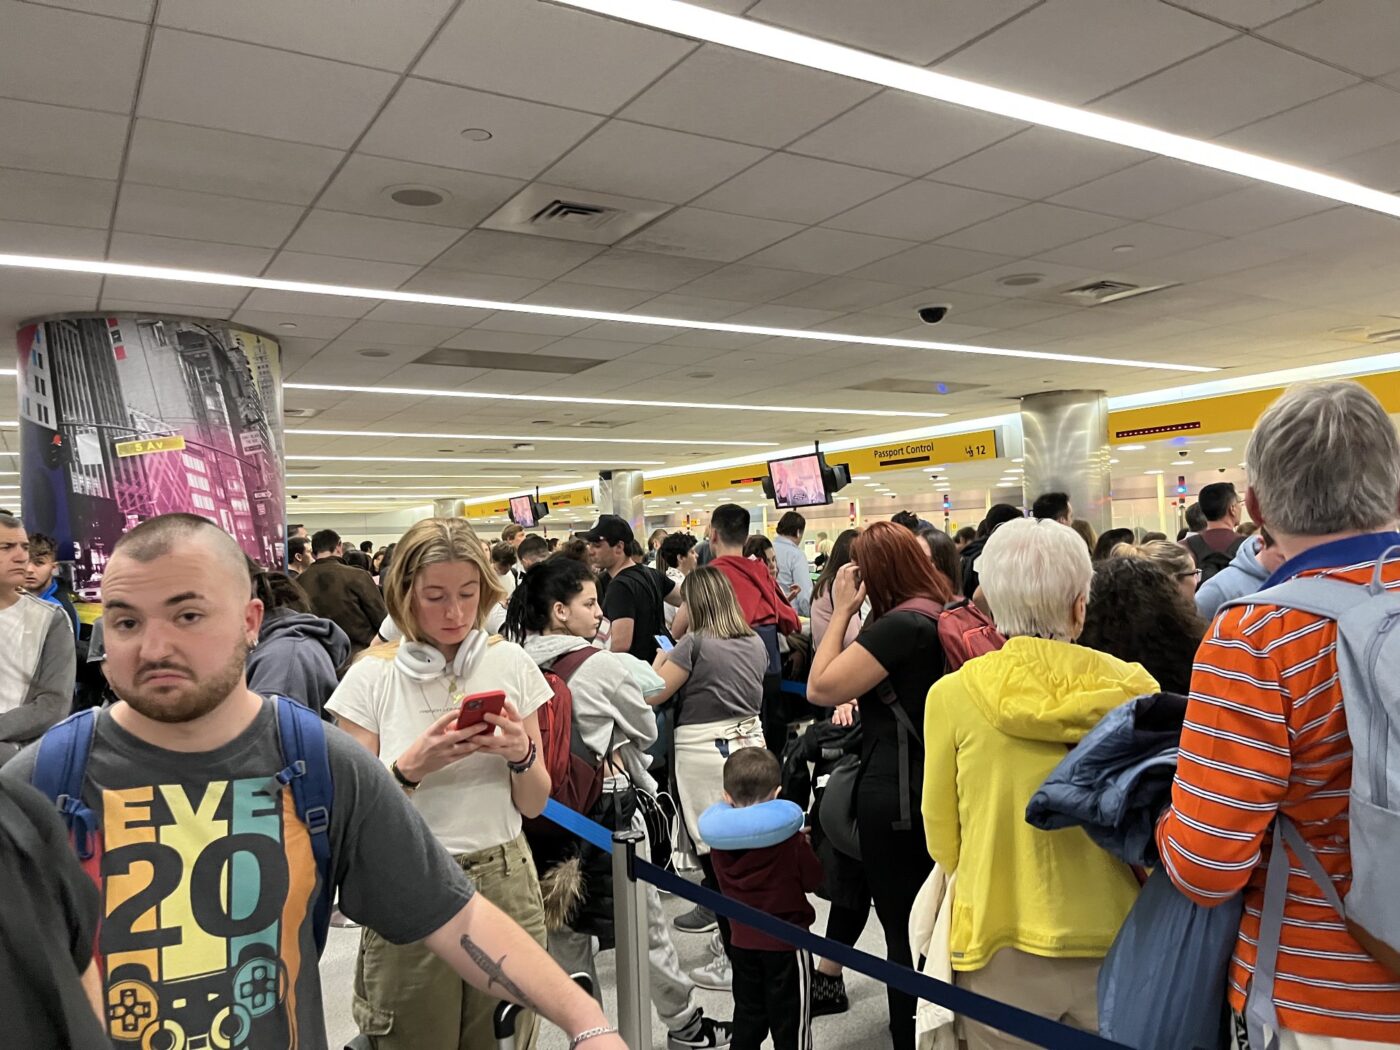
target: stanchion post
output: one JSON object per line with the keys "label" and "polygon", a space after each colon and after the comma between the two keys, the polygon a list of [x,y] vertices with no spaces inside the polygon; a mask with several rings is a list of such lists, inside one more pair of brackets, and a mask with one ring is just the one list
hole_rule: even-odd
{"label": "stanchion post", "polygon": [[644,1050],[651,1046],[649,974],[649,942],[644,887],[635,877],[636,848],[644,840],[642,832],[630,829],[613,832],[612,860],[619,1034],[630,1050]]}

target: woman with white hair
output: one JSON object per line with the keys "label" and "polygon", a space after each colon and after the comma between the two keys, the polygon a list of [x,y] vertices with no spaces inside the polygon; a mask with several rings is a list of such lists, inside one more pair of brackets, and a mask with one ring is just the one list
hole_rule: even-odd
{"label": "woman with white hair", "polygon": [[[948,874],[958,873],[949,943],[957,985],[1086,1030],[1097,1030],[1096,988],[1099,968],[1139,890],[1130,868],[1091,842],[1081,828],[1043,833],[1025,822],[1028,800],[1065,755],[1106,713],[1134,696],[1157,691],[1157,684],[1142,667],[1072,644],[1083,628],[1093,570],[1085,543],[1072,529],[1049,520],[1017,519],[1003,524],[988,540],[979,564],[980,582],[1006,646],[978,657],[933,685],[925,707],[925,766],[922,812],[929,853]],[[1024,1044],[978,1022],[964,1018],[968,1050],[991,1050]]]}

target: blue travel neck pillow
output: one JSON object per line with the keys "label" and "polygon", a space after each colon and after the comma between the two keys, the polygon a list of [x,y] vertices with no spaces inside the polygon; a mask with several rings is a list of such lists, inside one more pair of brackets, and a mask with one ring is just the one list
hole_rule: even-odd
{"label": "blue travel neck pillow", "polygon": [[746,807],[734,807],[722,801],[708,808],[700,817],[699,828],[701,839],[713,849],[728,850],[741,850],[769,847],[785,841],[801,829],[804,822],[803,809],[790,800],[776,799]]}

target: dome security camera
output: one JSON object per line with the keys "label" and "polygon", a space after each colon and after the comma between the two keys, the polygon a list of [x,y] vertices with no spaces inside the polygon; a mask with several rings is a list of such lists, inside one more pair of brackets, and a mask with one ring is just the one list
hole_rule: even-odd
{"label": "dome security camera", "polygon": [[1184,458],[1188,457],[1190,454],[1189,450],[1183,449],[1178,451],[1178,456]]}
{"label": "dome security camera", "polygon": [[951,307],[946,304],[934,304],[918,308],[917,313],[922,322],[929,325],[936,324],[945,319]]}

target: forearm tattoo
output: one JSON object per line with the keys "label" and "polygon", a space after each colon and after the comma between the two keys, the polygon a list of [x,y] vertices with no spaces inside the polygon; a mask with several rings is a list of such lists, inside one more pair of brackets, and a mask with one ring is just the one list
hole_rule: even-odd
{"label": "forearm tattoo", "polygon": [[539,1009],[528,996],[505,972],[503,966],[507,957],[504,953],[499,960],[493,960],[469,935],[462,935],[460,939],[461,946],[471,959],[488,978],[487,992],[491,990],[492,986],[499,985],[506,996],[527,1009],[540,1014]]}

